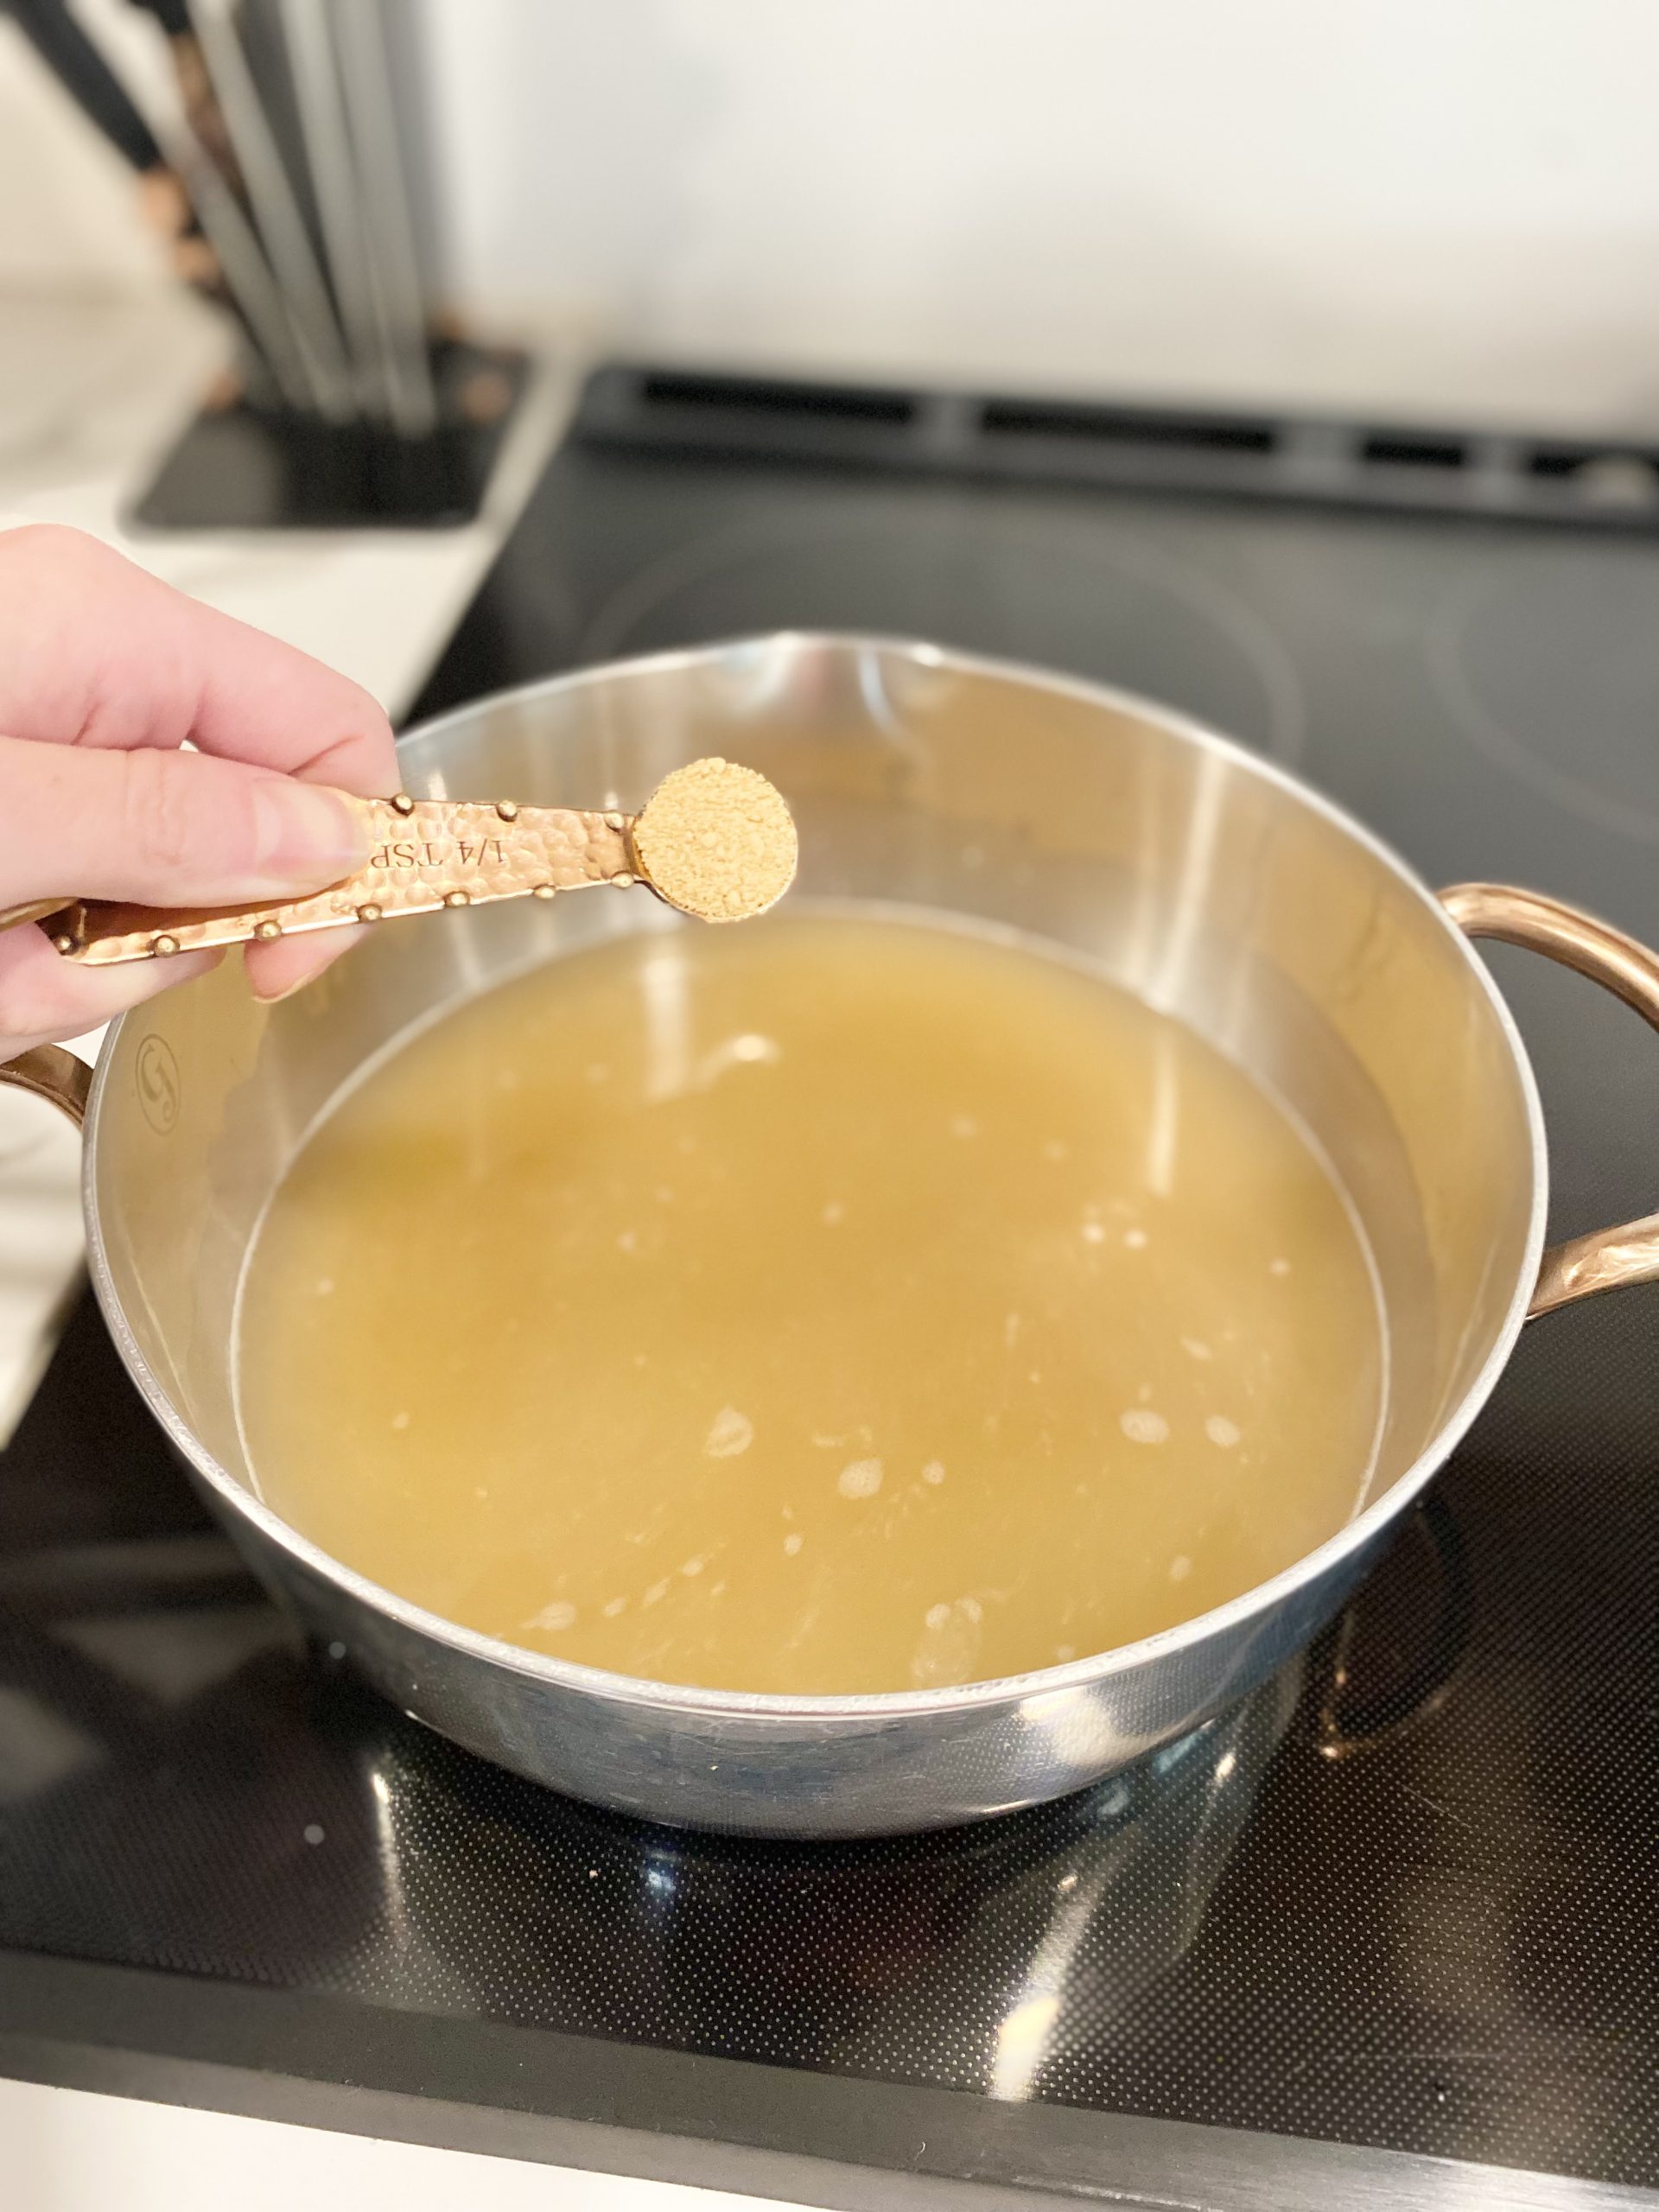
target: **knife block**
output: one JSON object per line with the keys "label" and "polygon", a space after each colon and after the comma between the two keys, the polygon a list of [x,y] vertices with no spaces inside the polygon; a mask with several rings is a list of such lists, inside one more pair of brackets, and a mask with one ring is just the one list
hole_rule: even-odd
{"label": "knife block", "polygon": [[525,387],[529,368],[524,354],[445,338],[434,342],[429,352],[438,404],[438,423],[424,437],[404,437],[385,423],[365,420],[334,423],[247,392],[222,406],[204,408],[189,424],[130,512],[134,523],[154,530],[276,530],[441,529],[463,526],[480,512],[499,448]]}

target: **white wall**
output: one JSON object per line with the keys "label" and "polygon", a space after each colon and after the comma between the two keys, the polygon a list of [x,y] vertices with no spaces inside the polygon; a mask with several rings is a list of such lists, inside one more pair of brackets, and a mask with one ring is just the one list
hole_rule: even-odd
{"label": "white wall", "polygon": [[[1659,424],[1659,7],[1651,0],[415,0],[429,19],[457,288],[475,305],[591,329],[622,346],[683,356],[1090,390],[1179,391],[1548,422]],[[154,283],[160,259],[137,227],[129,182],[0,21],[0,287]],[[113,0],[78,0],[95,16],[133,17]]]}
{"label": "white wall", "polygon": [[499,307],[556,306],[641,349],[1043,385],[1197,391],[1548,420],[1659,419],[1659,10],[1649,0],[425,0],[438,56],[459,279],[470,295]]}

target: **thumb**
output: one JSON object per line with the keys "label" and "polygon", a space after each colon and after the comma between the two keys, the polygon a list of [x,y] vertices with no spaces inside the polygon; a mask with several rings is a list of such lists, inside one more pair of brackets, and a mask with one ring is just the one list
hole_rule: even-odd
{"label": "thumb", "polygon": [[341,793],[272,771],[205,754],[147,748],[116,753],[0,737],[0,909],[48,896],[86,897],[158,906],[217,906],[301,894],[337,881],[365,861],[371,848],[365,820]]}

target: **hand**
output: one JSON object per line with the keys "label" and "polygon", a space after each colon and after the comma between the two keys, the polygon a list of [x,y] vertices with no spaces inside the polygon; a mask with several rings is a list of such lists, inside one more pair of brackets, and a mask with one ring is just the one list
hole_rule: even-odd
{"label": "hand", "polygon": [[[362,827],[324,785],[372,798],[392,795],[399,781],[391,732],[384,710],[360,688],[299,652],[173,590],[92,537],[50,525],[0,531],[0,912],[50,896],[110,899],[162,906],[223,905],[314,893],[350,874],[369,856]],[[36,925],[0,931],[0,1060],[35,1044],[83,1033],[165,987],[202,974],[222,956],[209,950],[109,969],[83,969],[60,957]],[[246,947],[246,971],[257,996],[284,997],[334,959],[357,932],[343,929]]]}

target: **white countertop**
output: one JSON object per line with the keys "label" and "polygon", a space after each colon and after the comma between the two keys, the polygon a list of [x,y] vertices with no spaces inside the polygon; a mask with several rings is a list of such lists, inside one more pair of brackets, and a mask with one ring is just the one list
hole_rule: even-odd
{"label": "white countertop", "polygon": [[450,2212],[461,2204],[486,2212],[762,2212],[763,2200],[745,2195],[352,2136],[214,2113],[0,2080],[0,2196],[8,2212]]}
{"label": "white countertop", "polygon": [[506,439],[483,513],[459,530],[159,533],[129,530],[122,509],[142,491],[223,360],[225,340],[218,323],[185,295],[168,292],[109,301],[0,296],[0,512],[21,518],[60,521],[92,531],[192,595],[282,637],[353,676],[400,717],[439,655],[531,487],[574,400],[582,365],[551,347],[539,349],[540,372]]}
{"label": "white countertop", "polygon": [[[224,358],[224,337],[216,321],[186,296],[162,291],[108,300],[23,295],[0,298],[0,515],[67,523],[92,531],[192,595],[278,635],[345,671],[377,696],[396,720],[406,711],[473,595],[537,478],[575,399],[581,364],[555,347],[538,349],[539,370],[505,442],[482,516],[465,529],[416,531],[134,534],[123,523],[124,506],[140,492]],[[57,1319],[78,1287],[82,1254],[76,1137],[46,1106],[14,1090],[0,1090],[0,1445],[14,1430],[55,1342]]]}

